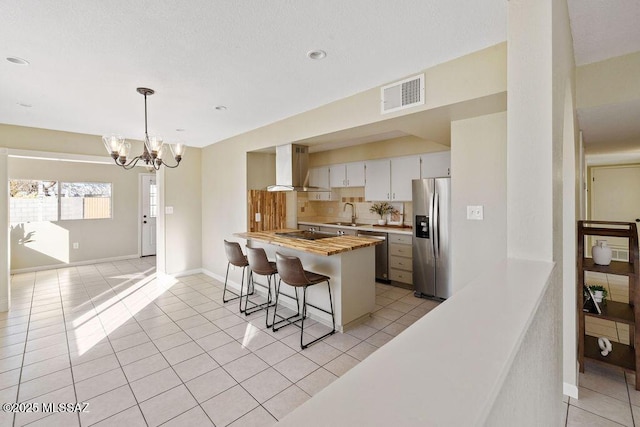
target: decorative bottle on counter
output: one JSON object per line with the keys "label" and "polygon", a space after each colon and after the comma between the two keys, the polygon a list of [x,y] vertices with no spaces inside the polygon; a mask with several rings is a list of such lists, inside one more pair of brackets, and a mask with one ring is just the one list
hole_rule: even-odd
{"label": "decorative bottle on counter", "polygon": [[592,248],[592,253],[593,259],[595,264],[608,266],[611,262],[612,256],[612,251],[610,247],[608,247],[606,240],[596,240],[596,244]]}

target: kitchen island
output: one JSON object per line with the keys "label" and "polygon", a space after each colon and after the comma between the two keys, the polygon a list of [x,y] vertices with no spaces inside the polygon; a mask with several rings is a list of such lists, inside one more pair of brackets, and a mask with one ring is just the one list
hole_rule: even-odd
{"label": "kitchen island", "polygon": [[[275,252],[300,258],[305,269],[330,277],[335,315],[336,329],[341,332],[350,324],[356,324],[368,317],[375,307],[375,255],[374,248],[380,241],[368,238],[352,236],[333,236],[312,240],[291,237],[290,233],[295,233],[300,230],[283,229],[270,231],[237,233],[233,235],[246,239],[251,247],[260,247],[264,248],[270,260],[275,260]],[[326,286],[310,286],[307,292],[307,298],[310,303],[327,309],[330,302]],[[331,316],[309,307],[308,312],[310,317],[326,325],[331,325]],[[283,305],[295,309],[295,300],[282,299]],[[281,291],[293,296],[293,290],[283,283]]]}

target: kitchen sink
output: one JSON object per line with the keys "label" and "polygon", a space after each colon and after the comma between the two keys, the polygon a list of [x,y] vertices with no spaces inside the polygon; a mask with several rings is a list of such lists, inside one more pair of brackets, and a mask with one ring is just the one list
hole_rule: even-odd
{"label": "kitchen sink", "polygon": [[333,225],[344,226],[355,227],[368,225],[363,223],[358,223],[340,222],[333,222],[329,223],[325,223],[328,225]]}

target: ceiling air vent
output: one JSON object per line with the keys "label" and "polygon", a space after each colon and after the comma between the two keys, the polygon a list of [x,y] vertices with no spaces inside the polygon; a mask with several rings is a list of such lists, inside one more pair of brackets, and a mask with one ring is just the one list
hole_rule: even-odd
{"label": "ceiling air vent", "polygon": [[384,114],[415,106],[424,104],[424,73],[416,76],[411,77],[404,80],[387,85],[381,88],[381,113]]}

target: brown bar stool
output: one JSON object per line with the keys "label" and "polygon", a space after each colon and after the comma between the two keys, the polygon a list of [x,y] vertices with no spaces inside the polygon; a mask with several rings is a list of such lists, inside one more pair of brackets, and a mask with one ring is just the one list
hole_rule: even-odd
{"label": "brown bar stool", "polygon": [[[252,248],[247,246],[247,258],[250,270],[249,275],[249,282],[254,290],[255,283],[267,289],[267,302],[260,304],[249,300],[248,292],[245,297],[245,305],[244,312],[246,316],[261,309],[266,309],[265,323],[267,327],[271,327],[268,321],[268,313],[269,307],[273,306],[272,301],[271,281],[277,272],[276,263],[268,260],[266,253],[263,248]],[[254,274],[266,276],[267,280],[267,287],[254,281]],[[253,307],[247,307],[250,302]]]}
{"label": "brown bar stool", "polygon": [[[242,301],[244,281],[245,274],[245,270],[249,265],[247,258],[243,253],[239,243],[235,242],[230,242],[224,239],[225,250],[228,260],[223,295],[223,304],[236,299],[240,299],[239,304],[240,312],[243,312],[241,303]],[[242,274],[240,295],[230,290],[227,290],[227,284],[230,265],[233,265],[242,268]],[[226,299],[226,294],[227,292],[231,293],[234,297]]]}
{"label": "brown bar stool", "polygon": [[[287,324],[281,327],[293,324],[301,328],[300,344],[302,349],[304,349],[316,342],[335,333],[335,319],[332,301],[330,283],[330,277],[304,270],[301,262],[299,258],[292,256],[286,256],[276,252],[276,265],[280,279],[276,291],[276,298],[274,312],[274,321],[273,328],[274,332],[281,328],[276,326],[285,322]],[[306,317],[307,305],[326,313],[332,315],[333,328],[330,332],[305,344],[303,343],[304,325],[304,320]],[[282,281],[295,288],[296,300],[298,302],[298,294],[297,289],[303,287],[302,308],[302,313],[298,304],[298,312],[296,315],[286,318],[277,315],[277,305],[280,292],[280,285]],[[326,282],[329,290],[330,311],[311,304],[307,303],[306,298],[306,293],[308,286]],[[276,317],[283,319],[276,323],[275,321]],[[299,321],[301,322],[300,327],[295,323]]]}

